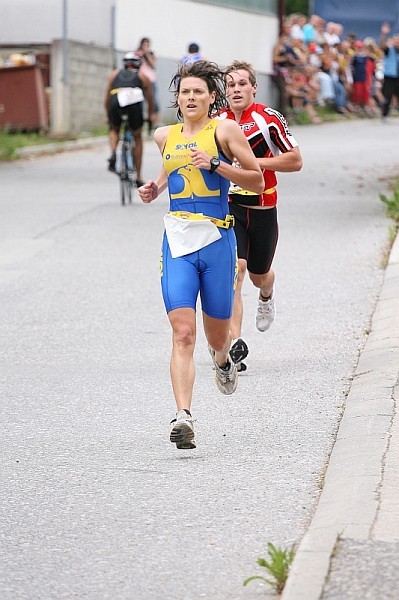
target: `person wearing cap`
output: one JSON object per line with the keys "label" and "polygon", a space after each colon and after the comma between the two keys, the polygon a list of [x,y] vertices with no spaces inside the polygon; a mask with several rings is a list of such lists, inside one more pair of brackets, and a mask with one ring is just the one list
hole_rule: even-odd
{"label": "person wearing cap", "polygon": [[382,112],[381,116],[383,121],[385,121],[389,113],[392,97],[395,96],[399,102],[399,32],[395,33],[388,39],[391,29],[389,23],[383,23],[381,28],[380,47],[384,54],[383,68],[384,76],[382,90],[384,101],[382,107]]}
{"label": "person wearing cap", "polygon": [[142,184],[141,174],[143,147],[142,139],[143,115],[143,104],[145,99],[148,103],[150,120],[154,119],[155,109],[151,82],[148,77],[139,72],[142,58],[134,52],[129,52],[123,56],[123,67],[113,70],[108,79],[105,97],[105,107],[109,124],[109,140],[111,151],[108,169],[115,172],[116,151],[119,140],[119,134],[123,113],[127,114],[128,122],[133,134],[134,140],[133,158],[136,170],[136,183],[138,187]]}

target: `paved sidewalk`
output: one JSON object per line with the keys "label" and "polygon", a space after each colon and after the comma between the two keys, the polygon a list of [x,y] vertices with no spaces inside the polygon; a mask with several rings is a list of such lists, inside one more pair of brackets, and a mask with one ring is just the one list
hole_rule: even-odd
{"label": "paved sidewalk", "polygon": [[397,600],[399,596],[399,479],[398,465],[399,449],[399,419],[397,413],[399,361],[399,238],[396,238],[390,256],[380,297],[373,316],[370,334],[359,360],[333,450],[331,454],[320,499],[311,523],[299,547],[281,600]]}

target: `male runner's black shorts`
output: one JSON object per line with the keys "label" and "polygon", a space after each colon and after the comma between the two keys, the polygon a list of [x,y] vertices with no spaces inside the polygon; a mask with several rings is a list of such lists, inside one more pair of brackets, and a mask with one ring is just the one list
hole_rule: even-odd
{"label": "male runner's black shorts", "polygon": [[263,274],[269,272],[274,256],[278,238],[278,232],[277,211],[276,207],[268,209],[255,209],[239,205],[231,202],[229,205],[230,212],[235,218],[235,223],[234,228],[237,240],[237,247],[238,259],[246,259],[248,271],[254,274]]}
{"label": "male runner's black shorts", "polygon": [[121,115],[124,113],[128,115],[128,120],[130,128],[134,131],[142,128],[144,122],[143,115],[143,102],[140,102],[120,108],[118,101],[117,94],[111,96],[108,114],[109,121],[114,126],[119,128],[122,122]]}

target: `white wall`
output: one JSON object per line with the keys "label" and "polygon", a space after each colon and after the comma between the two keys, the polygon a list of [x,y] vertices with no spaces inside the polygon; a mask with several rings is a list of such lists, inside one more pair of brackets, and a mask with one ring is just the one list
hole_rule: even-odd
{"label": "white wall", "polygon": [[[63,0],[0,0],[0,44],[6,45],[51,43],[55,39],[62,37],[63,12]],[[102,46],[109,46],[112,40],[111,27],[111,7],[115,4],[115,0],[67,0],[68,16],[67,22],[69,39],[88,43],[92,43]]]}
{"label": "white wall", "polygon": [[267,15],[245,12],[240,10],[185,0],[115,0],[116,12],[116,47],[120,49],[135,49],[141,37],[149,37],[156,55],[177,61],[186,50],[189,43],[194,41],[198,43],[206,57],[222,65],[226,65],[234,59],[248,60],[259,72],[270,73],[272,69],[272,50],[278,36],[278,20],[276,15]]}
{"label": "white wall", "polygon": [[[272,49],[277,39],[278,29],[278,16],[260,14],[188,0],[66,0],[68,12],[67,26],[69,39],[108,47],[112,42],[112,6],[115,6],[115,47],[123,51],[136,48],[141,37],[148,36],[157,55],[161,58],[177,61],[185,51],[190,42],[196,41],[208,59],[213,60],[223,66],[235,59],[249,60],[260,73],[271,73]],[[62,37],[63,11],[63,0],[0,0],[0,44],[6,45],[27,44],[47,44]]]}

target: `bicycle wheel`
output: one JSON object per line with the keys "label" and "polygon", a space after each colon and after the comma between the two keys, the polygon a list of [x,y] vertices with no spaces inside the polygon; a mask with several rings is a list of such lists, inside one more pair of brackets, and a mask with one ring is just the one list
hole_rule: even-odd
{"label": "bicycle wheel", "polygon": [[127,152],[129,152],[129,147],[124,143],[122,151],[122,161],[120,177],[120,184],[121,202],[122,206],[126,204],[126,202],[131,203],[132,185],[129,175],[127,159]]}

